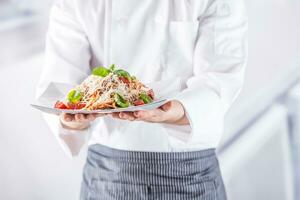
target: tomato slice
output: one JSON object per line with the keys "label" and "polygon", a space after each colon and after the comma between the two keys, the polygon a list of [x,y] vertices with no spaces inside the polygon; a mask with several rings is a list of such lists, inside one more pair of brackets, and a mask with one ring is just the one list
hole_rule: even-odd
{"label": "tomato slice", "polygon": [[148,91],[147,94],[153,101],[154,99],[154,91],[152,89]]}
{"label": "tomato slice", "polygon": [[75,104],[68,102],[67,105],[68,109],[73,109],[71,110],[75,109]]}
{"label": "tomato slice", "polygon": [[136,106],[143,105],[145,104],[143,100],[139,99],[135,101],[132,103]]}
{"label": "tomato slice", "polygon": [[85,103],[78,103],[76,104],[68,102],[67,105],[68,109],[76,110],[84,108],[86,105]]}
{"label": "tomato slice", "polygon": [[126,84],[129,84],[130,82],[127,78],[120,76],[119,79]]}
{"label": "tomato slice", "polygon": [[75,109],[81,109],[85,107],[87,105],[84,103],[79,103],[75,105]]}
{"label": "tomato slice", "polygon": [[57,101],[54,106],[54,108],[63,109],[68,109],[68,108],[63,102],[59,101]]}

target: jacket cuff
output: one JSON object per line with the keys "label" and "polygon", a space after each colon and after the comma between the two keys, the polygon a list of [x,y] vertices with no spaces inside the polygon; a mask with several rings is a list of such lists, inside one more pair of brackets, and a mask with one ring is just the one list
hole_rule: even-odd
{"label": "jacket cuff", "polygon": [[87,141],[89,137],[89,128],[85,130],[73,130],[65,129],[62,125],[60,121],[58,116],[47,114],[43,114],[43,116],[50,128],[52,132],[62,148],[65,153],[71,158],[79,155],[81,149]]}
{"label": "jacket cuff", "polygon": [[220,139],[223,129],[224,113],[220,97],[212,90],[208,88],[203,86],[204,87],[189,88],[181,92],[179,95],[175,96],[173,100],[178,100],[184,107],[186,115],[189,120],[191,129],[190,134],[187,134],[188,136],[186,140],[187,143],[192,144],[218,143]]}

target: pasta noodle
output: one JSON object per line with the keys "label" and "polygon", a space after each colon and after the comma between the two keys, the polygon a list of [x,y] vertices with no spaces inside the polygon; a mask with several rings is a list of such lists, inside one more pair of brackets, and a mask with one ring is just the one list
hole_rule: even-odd
{"label": "pasta noodle", "polygon": [[114,109],[120,107],[126,107],[131,106],[142,105],[148,103],[152,101],[154,97],[153,90],[147,87],[142,83],[134,77],[130,76],[129,73],[123,70],[114,70],[114,65],[111,70],[107,69],[103,67],[99,68],[100,72],[105,72],[103,76],[102,74],[98,75],[96,72],[89,76],[79,85],[69,93],[67,98],[68,102],[66,103],[58,101],[55,105],[56,108],[65,109],[80,109],[87,110],[110,109]]}

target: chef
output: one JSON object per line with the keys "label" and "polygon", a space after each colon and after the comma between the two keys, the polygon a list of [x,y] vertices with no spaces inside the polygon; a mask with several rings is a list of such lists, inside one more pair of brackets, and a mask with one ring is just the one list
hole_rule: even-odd
{"label": "chef", "polygon": [[136,199],[209,200],[226,200],[226,195],[215,151],[222,135],[224,124],[224,116],[238,95],[242,87],[247,56],[247,19],[243,0],[56,0],[51,11],[49,28],[47,36],[45,65],[37,91],[37,97],[42,96],[53,83],[80,84],[91,72],[94,67],[107,66],[113,63],[138,77],[142,82],[147,83],[165,80],[171,80],[178,84],[179,92],[164,105],[154,110],[116,113],[112,115],[63,114],[59,116],[45,115],[47,123],[66,152],[72,156],[77,155],[84,143],[88,142],[89,147],[86,164],[84,168],[80,199],[95,199],[112,200],[117,199],[132,200]]}

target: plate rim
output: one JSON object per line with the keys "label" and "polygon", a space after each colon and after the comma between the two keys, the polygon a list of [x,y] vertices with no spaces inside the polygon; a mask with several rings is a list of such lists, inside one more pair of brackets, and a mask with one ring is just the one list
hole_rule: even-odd
{"label": "plate rim", "polygon": [[[101,109],[95,110],[76,110],[64,109],[52,108],[45,105],[35,104],[37,103],[32,103],[29,105],[36,109],[46,109],[54,111],[57,113],[66,113],[75,114],[80,113],[84,114],[103,113],[123,112],[125,112],[130,108],[134,108],[135,110],[139,108],[144,108],[142,107],[158,104],[167,101],[167,98],[162,98],[164,99],[157,100],[147,104],[136,106],[132,106],[125,108],[109,109],[99,110]],[[128,112],[130,112],[129,110]]]}

